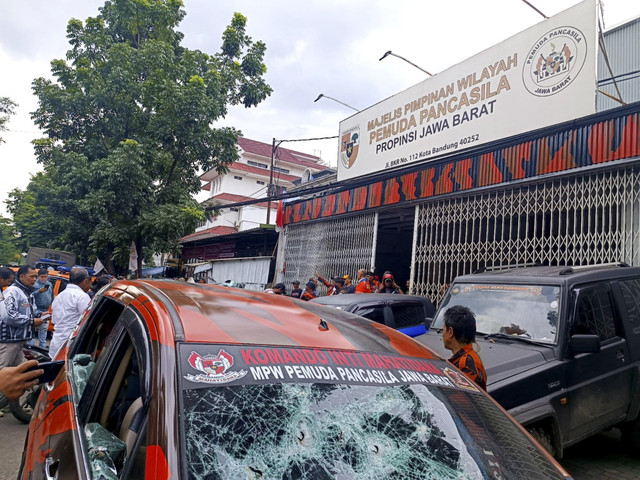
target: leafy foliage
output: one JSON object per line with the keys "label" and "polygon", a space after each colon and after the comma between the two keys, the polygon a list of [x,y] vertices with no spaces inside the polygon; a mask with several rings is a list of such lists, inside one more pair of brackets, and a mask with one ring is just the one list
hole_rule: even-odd
{"label": "leafy foliage", "polygon": [[[67,37],[71,46],[66,60],[52,60],[51,68],[55,81],[39,78],[33,82],[33,89],[39,100],[39,106],[32,116],[36,124],[46,132],[47,137],[33,142],[50,188],[46,195],[36,195],[33,205],[46,207],[48,216],[60,219],[59,225],[63,230],[55,241],[81,255],[97,254],[107,266],[115,258],[122,260],[134,240],[139,253],[145,248],[155,252],[176,250],[178,238],[192,231],[203,216],[202,210],[192,198],[200,189],[199,171],[213,169],[225,174],[228,165],[237,159],[237,137],[240,132],[230,127],[212,128],[212,122],[226,115],[228,105],[256,106],[272,92],[263,79],[266,69],[263,60],[266,47],[261,41],[254,42],[246,33],[246,18],[236,12],[224,33],[221,51],[212,55],[180,46],[183,35],[175,29],[185,15],[181,0],[107,0],[97,16],[83,22],[73,19],[68,24]],[[13,192],[14,215],[26,217],[21,205],[32,207],[27,200],[31,186],[24,192]],[[32,227],[21,220],[15,224],[28,243],[36,240],[24,232]]]}
{"label": "leafy foliage", "polygon": [[[17,107],[17,104],[7,97],[0,97],[0,132],[6,131],[7,129],[6,125],[9,120],[11,115],[15,114],[15,107]],[[4,139],[0,136],[0,144],[4,143]]]}
{"label": "leafy foliage", "polygon": [[21,257],[15,245],[13,229],[9,219],[0,217],[0,264],[5,265],[12,263],[19,263]]}

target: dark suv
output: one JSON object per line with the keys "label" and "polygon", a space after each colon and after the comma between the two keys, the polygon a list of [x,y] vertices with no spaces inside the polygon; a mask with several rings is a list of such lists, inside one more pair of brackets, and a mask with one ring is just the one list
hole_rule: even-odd
{"label": "dark suv", "polygon": [[477,273],[456,278],[442,302],[428,333],[415,338],[443,355],[451,355],[444,348],[441,337],[444,311],[454,305],[466,305],[476,314],[479,351],[487,372],[489,393],[539,440],[556,457],[561,458],[564,448],[611,426],[620,426],[627,441],[636,448],[640,447],[640,423],[638,419],[640,403],[640,269],[620,263],[578,267],[529,267]]}

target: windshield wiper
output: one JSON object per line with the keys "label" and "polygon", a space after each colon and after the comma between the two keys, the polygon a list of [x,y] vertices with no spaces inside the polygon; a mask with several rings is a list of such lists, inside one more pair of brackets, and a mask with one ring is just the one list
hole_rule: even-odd
{"label": "windshield wiper", "polygon": [[530,338],[521,336],[502,333],[493,333],[489,334],[481,334],[485,340],[487,340],[495,338],[508,340],[512,340],[526,343],[531,344],[549,346],[551,346],[543,342],[537,341]]}

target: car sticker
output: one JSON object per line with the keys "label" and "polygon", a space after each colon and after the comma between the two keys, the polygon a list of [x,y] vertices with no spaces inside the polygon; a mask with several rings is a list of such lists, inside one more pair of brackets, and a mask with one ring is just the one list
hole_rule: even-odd
{"label": "car sticker", "polygon": [[446,362],[407,357],[389,353],[307,348],[289,348],[266,346],[212,345],[200,345],[186,344],[181,347],[182,377],[188,381],[184,386],[189,389],[214,384],[231,384],[235,385],[289,383],[333,383],[359,385],[386,385],[425,384],[476,391],[474,384],[466,381],[463,375],[457,375]]}

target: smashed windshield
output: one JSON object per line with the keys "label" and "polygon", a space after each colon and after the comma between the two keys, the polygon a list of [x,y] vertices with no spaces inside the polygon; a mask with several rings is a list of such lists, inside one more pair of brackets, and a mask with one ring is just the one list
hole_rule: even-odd
{"label": "smashed windshield", "polygon": [[213,479],[361,479],[382,478],[417,479],[562,478],[545,456],[525,437],[521,430],[484,395],[445,362],[379,355],[377,364],[369,364],[363,352],[349,352],[350,363],[339,366],[329,351],[303,349],[263,349],[262,353],[225,346],[183,352],[189,359],[181,371],[182,394],[184,461],[187,478],[194,480]]}
{"label": "smashed windshield", "polygon": [[459,283],[454,285],[445,297],[442,302],[432,328],[442,328],[444,312],[450,307],[457,305],[462,305],[471,309],[476,316],[476,329],[479,334],[507,334],[546,343],[556,343],[560,290],[558,286],[498,284]]}

